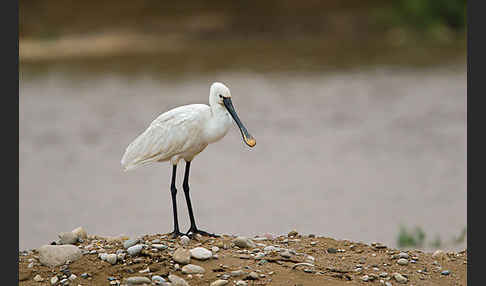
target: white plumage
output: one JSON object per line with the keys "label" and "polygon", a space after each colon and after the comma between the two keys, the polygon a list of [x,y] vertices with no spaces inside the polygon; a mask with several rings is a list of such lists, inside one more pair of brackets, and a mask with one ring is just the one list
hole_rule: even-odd
{"label": "white plumage", "polygon": [[212,236],[216,235],[197,229],[189,194],[189,172],[192,159],[211,143],[219,140],[225,136],[232,124],[232,118],[239,127],[245,143],[251,147],[255,146],[255,140],[248,132],[238,117],[232,103],[230,90],[223,83],[213,83],[210,88],[209,105],[201,104],[194,104],[178,107],[163,113],[152,122],[149,127],[132,142],[128,146],[122,158],[121,163],[125,170],[130,170],[152,162],[161,162],[170,160],[172,164],[172,172],[171,189],[174,223],[173,237],[180,236],[177,212],[176,195],[177,191],[175,181],[177,165],[180,159],[184,159],[186,164],[183,187],[188,208],[191,226],[187,234],[197,234]]}
{"label": "white plumage", "polygon": [[232,108],[230,91],[223,83],[215,83],[211,85],[209,100],[210,106],[203,104],[194,104],[178,107],[170,110],[162,114],[154,120],[146,130],[136,138],[133,142],[129,144],[122,158],[121,163],[125,170],[131,170],[152,162],[161,162],[170,160],[173,165],[176,165],[181,158],[186,161],[190,161],[210,143],[220,140],[228,131],[232,124],[232,120],[231,116],[233,116],[239,127],[246,143],[252,148],[255,144],[255,140],[249,135],[244,127],[239,120],[236,114],[232,115],[224,103],[224,99],[228,100]]}

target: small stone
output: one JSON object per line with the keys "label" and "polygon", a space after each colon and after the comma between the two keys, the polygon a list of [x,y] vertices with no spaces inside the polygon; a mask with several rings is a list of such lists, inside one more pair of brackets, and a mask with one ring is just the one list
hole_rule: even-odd
{"label": "small stone", "polygon": [[188,264],[181,268],[182,273],[187,274],[201,274],[205,273],[205,269],[203,267],[196,265],[192,264]]}
{"label": "small stone", "polygon": [[254,242],[250,239],[246,237],[242,236],[240,236],[233,240],[233,243],[237,246],[241,248],[255,248],[256,246]]}
{"label": "small stone", "polygon": [[106,261],[111,264],[113,265],[116,264],[117,260],[117,255],[115,254],[110,254],[106,255],[105,261]]}
{"label": "small stone", "polygon": [[138,255],[141,251],[143,248],[144,247],[140,244],[139,244],[132,246],[127,249],[128,254],[132,256]]}
{"label": "small stone", "polygon": [[383,278],[388,276],[388,273],[387,272],[383,272],[379,274],[380,277],[384,277]]}
{"label": "small stone", "polygon": [[61,270],[61,271],[66,277],[72,274],[71,273],[71,272],[69,268],[65,265],[63,265],[60,270]]}
{"label": "small stone", "polygon": [[397,260],[397,264],[404,266],[409,264],[407,263],[409,263],[407,259],[403,258],[401,258]]}
{"label": "small stone", "polygon": [[143,274],[144,273],[149,273],[150,272],[150,268],[148,266],[147,268],[139,271],[139,273]]}
{"label": "small stone", "polygon": [[45,280],[38,274],[32,279],[37,282],[41,282]]}
{"label": "small stone", "polygon": [[86,279],[87,277],[88,279],[89,275],[88,273],[85,273],[81,274],[81,277]]}
{"label": "small stone", "polygon": [[234,270],[236,271],[231,271],[230,276],[232,277],[236,277],[241,276],[247,274],[242,270]]}
{"label": "small stone", "polygon": [[189,285],[184,279],[173,274],[172,274],[168,276],[169,281],[173,284],[170,285],[175,286],[189,286]]}
{"label": "small stone", "polygon": [[29,268],[33,268],[34,266],[34,262],[30,262],[32,263],[29,263],[27,267]]}
{"label": "small stone", "polygon": [[269,240],[273,240],[274,238],[274,236],[273,235],[269,233],[265,233],[263,236]]}
{"label": "small stone", "polygon": [[73,281],[78,277],[74,274],[71,274],[68,279],[71,281]]}
{"label": "small stone", "polygon": [[393,276],[394,279],[399,283],[403,284],[407,283],[408,279],[399,273],[394,273]]}
{"label": "small stone", "polygon": [[191,256],[192,257],[199,260],[206,260],[212,257],[212,252],[207,249],[203,247],[197,247],[195,248],[190,250]]}
{"label": "small stone", "polygon": [[166,282],[165,279],[160,276],[156,275],[154,275],[153,277],[152,275],[152,280],[155,284],[159,285],[163,283],[164,282]]}
{"label": "small stone", "polygon": [[124,282],[130,285],[144,284],[145,283],[150,284],[151,282],[151,280],[149,278],[141,276],[137,276],[133,277],[129,277],[124,279]]}
{"label": "small stone", "polygon": [[60,240],[60,244],[62,245],[71,244],[75,244],[78,240],[78,238],[74,233],[70,232],[61,232],[58,236]]}
{"label": "small stone", "polygon": [[223,274],[223,276],[222,274],[220,278],[223,280],[228,280],[231,276],[228,274]]}
{"label": "small stone", "polygon": [[174,252],[173,256],[173,260],[178,263],[183,264],[188,264],[190,263],[191,253],[190,251],[184,248],[179,248]]}
{"label": "small stone", "polygon": [[281,252],[280,255],[285,258],[290,258],[292,256],[290,252],[287,250],[285,250]]}
{"label": "small stone", "polygon": [[315,262],[315,258],[312,256],[308,255],[305,257],[305,261],[312,264]]}
{"label": "small stone", "polygon": [[157,264],[153,264],[148,267],[151,273],[152,272],[156,272],[161,270],[161,266]]}
{"label": "small stone", "polygon": [[151,243],[156,244],[160,243],[162,241],[159,239],[155,239],[151,241]]}
{"label": "small stone", "polygon": [[443,275],[449,275],[450,273],[450,271],[449,270],[445,270],[440,273]]}
{"label": "small stone", "polygon": [[60,282],[60,284],[65,285],[69,284],[69,280],[67,279],[62,279]]}
{"label": "small stone", "polygon": [[123,246],[126,250],[127,249],[137,244],[140,240],[138,239],[128,239],[130,240],[126,240],[123,244]]}
{"label": "small stone", "polygon": [[392,283],[387,281],[386,283],[385,281],[385,286],[393,286]]}
{"label": "small stone", "polygon": [[436,259],[441,258],[443,258],[445,256],[445,252],[442,250],[437,250],[433,253],[432,258]]}
{"label": "small stone", "polygon": [[378,276],[375,274],[372,273],[367,276],[369,276],[369,280],[372,281],[376,280],[377,278],[378,280]]}
{"label": "small stone", "polygon": [[236,282],[236,286],[247,286],[248,284],[246,281],[240,280]]}
{"label": "small stone", "polygon": [[287,235],[289,237],[294,237],[298,235],[298,232],[295,230],[290,231]]}
{"label": "small stone", "polygon": [[213,253],[217,253],[219,251],[219,247],[215,246],[214,245],[211,249],[211,250]]}
{"label": "small stone", "polygon": [[253,271],[248,275],[247,279],[252,280],[258,280],[259,278],[257,273]]}
{"label": "small stone", "polygon": [[210,286],[223,286],[227,284],[228,282],[228,280],[218,279],[220,280],[217,280],[211,283]]}
{"label": "small stone", "polygon": [[180,238],[181,245],[186,246],[189,244],[190,240],[190,238],[185,235],[181,237]]}
{"label": "small stone", "polygon": [[87,234],[86,230],[82,227],[81,226],[73,230],[72,229],[72,233],[78,238],[78,240],[82,239],[84,239],[82,240],[87,239]]}
{"label": "small stone", "polygon": [[117,260],[122,261],[125,259],[126,254],[124,253],[119,253],[121,254],[117,254]]}
{"label": "small stone", "polygon": [[402,253],[399,253],[399,258],[401,258],[408,259],[409,257],[410,256],[406,253],[404,252],[400,252]]}
{"label": "small stone", "polygon": [[310,242],[311,247],[312,246],[314,246],[318,243],[314,241],[312,242]]}
{"label": "small stone", "polygon": [[360,279],[365,282],[369,281],[369,276],[367,275],[365,275]]}
{"label": "small stone", "polygon": [[279,251],[280,249],[280,248],[273,246],[268,246],[263,248],[264,252],[268,253],[269,252]]}
{"label": "small stone", "polygon": [[154,248],[155,248],[159,250],[163,250],[168,249],[168,246],[163,244],[154,244],[150,245]]}
{"label": "small stone", "polygon": [[337,249],[333,248],[328,248],[327,251],[328,253],[333,254],[337,253]]}

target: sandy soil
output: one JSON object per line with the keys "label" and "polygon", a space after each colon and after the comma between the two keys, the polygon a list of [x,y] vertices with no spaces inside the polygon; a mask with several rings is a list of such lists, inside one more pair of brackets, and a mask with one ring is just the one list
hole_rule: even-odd
{"label": "sandy soil", "polygon": [[[189,285],[209,285],[223,275],[235,270],[242,270],[247,274],[237,277],[230,277],[228,285],[235,285],[235,281],[244,280],[250,285],[382,285],[388,282],[392,285],[401,285],[393,277],[394,273],[400,273],[409,280],[403,285],[466,285],[467,277],[467,255],[466,250],[458,252],[444,252],[441,256],[432,257],[432,253],[415,250],[407,250],[411,263],[405,266],[398,265],[396,256],[401,252],[379,243],[368,244],[311,235],[284,235],[255,241],[257,245],[256,249],[240,249],[233,244],[234,236],[224,235],[219,238],[198,237],[192,240],[185,247],[189,249],[200,246],[210,249],[214,246],[219,246],[218,258],[201,261],[192,258],[190,263],[202,266],[207,271],[203,274],[187,275],[182,273],[172,259],[172,254],[176,248],[183,247],[179,239],[170,239],[164,234],[143,235],[144,242],[149,245],[151,240],[160,239],[160,243],[169,246],[166,250],[153,251],[152,247],[147,247],[136,257],[129,256],[113,265],[101,260],[96,253],[83,255],[81,259],[68,265],[69,271],[77,276],[70,285],[110,285],[108,278],[113,277],[123,285],[124,278],[135,276],[151,277],[157,275],[167,278],[171,273],[185,279]],[[36,250],[29,254],[19,256],[19,285],[50,285],[50,278],[56,275],[62,276],[61,269],[65,269],[66,265],[50,268],[39,264]],[[84,249],[87,245],[92,245],[86,249],[101,252],[114,253],[119,249],[123,249],[122,241],[127,237],[105,237],[91,236],[82,243],[78,243],[79,247]],[[284,257],[277,251],[268,253],[264,258],[267,262],[263,264],[261,258],[255,258],[255,253],[263,250],[264,246],[271,245],[295,251],[290,257]],[[308,255],[315,257],[314,266],[295,264],[309,261]],[[252,270],[260,276],[253,281],[248,275]],[[36,282],[32,279],[38,274],[43,278],[44,282]],[[28,268],[29,260],[34,262],[33,268]],[[362,271],[356,271],[358,263],[362,266]],[[86,279],[80,276],[84,273],[90,274]],[[371,281],[362,281],[367,274]],[[138,273],[148,268],[150,273]],[[449,269],[450,275],[440,274]],[[385,277],[379,277],[382,272],[388,273]]]}

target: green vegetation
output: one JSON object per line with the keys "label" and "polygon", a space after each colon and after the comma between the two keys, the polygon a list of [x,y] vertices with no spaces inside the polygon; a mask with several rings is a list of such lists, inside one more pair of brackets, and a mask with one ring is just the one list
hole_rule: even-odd
{"label": "green vegetation", "polygon": [[390,2],[389,6],[376,8],[375,15],[379,26],[402,29],[410,29],[433,40],[446,41],[451,40],[454,34],[458,35],[463,39],[467,29],[467,0],[396,0]]}
{"label": "green vegetation", "polygon": [[419,29],[433,29],[440,26],[444,26],[456,30],[461,30],[465,28],[467,23],[466,16],[466,0],[434,0],[430,1],[418,0],[399,0],[393,2],[394,15],[397,23],[409,24]]}
{"label": "green vegetation", "polygon": [[[413,230],[408,230],[403,224],[400,228],[397,239],[397,243],[399,248],[420,248],[424,247],[425,243],[426,234],[420,227],[416,226]],[[463,243],[466,237],[468,228],[464,227],[460,234],[456,237],[453,237],[450,241],[449,245],[457,245]],[[434,248],[440,248],[444,246],[443,242],[439,235],[436,235],[435,239],[429,242],[427,246]]]}
{"label": "green vegetation", "polygon": [[419,227],[417,227],[412,231],[407,230],[406,227],[402,226],[401,225],[400,230],[398,236],[398,246],[401,247],[422,247],[424,243],[425,237],[426,236],[423,230]]}

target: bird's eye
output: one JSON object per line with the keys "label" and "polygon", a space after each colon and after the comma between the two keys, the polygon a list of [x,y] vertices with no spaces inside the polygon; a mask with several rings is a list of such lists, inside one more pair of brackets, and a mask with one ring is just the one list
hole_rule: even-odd
{"label": "bird's eye", "polygon": [[220,94],[219,97],[222,98],[224,97]]}

